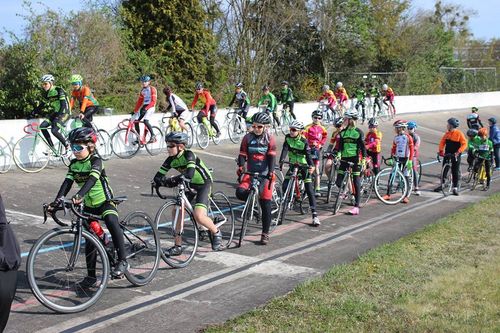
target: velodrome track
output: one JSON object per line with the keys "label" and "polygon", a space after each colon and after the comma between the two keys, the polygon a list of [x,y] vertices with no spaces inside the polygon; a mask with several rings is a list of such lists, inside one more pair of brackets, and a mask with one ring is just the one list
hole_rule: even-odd
{"label": "velodrome track", "polygon": [[[174,270],[163,265],[153,283],[141,288],[131,288],[127,280],[111,281],[104,295],[95,306],[82,313],[71,315],[57,315],[39,304],[31,293],[24,276],[25,261],[19,272],[19,285],[6,332],[75,332],[79,331],[106,332],[159,331],[192,332],[211,324],[221,322],[264,303],[272,297],[284,294],[302,281],[322,274],[333,265],[354,260],[362,253],[381,244],[395,240],[492,193],[500,190],[497,171],[489,193],[464,187],[459,197],[445,197],[430,190],[437,184],[440,167],[435,161],[437,144],[445,129],[446,119],[454,115],[462,121],[461,129],[465,132],[465,117],[469,110],[452,111],[402,115],[405,120],[416,120],[419,124],[418,132],[422,139],[420,159],[424,165],[421,186],[424,193],[419,197],[412,196],[408,205],[385,206],[375,198],[355,217],[343,214],[350,208],[343,206],[339,214],[332,216],[331,207],[320,198],[317,203],[322,224],[318,229],[309,227],[311,217],[292,212],[289,221],[272,233],[270,244],[265,247],[255,244],[260,238],[260,226],[251,226],[244,246],[216,253],[210,252],[207,242],[188,268]],[[37,174],[28,174],[15,170],[0,176],[0,188],[10,220],[21,244],[22,253],[26,255],[34,241],[45,231],[56,226],[52,221],[42,225],[41,203],[52,201],[65,175],[65,167],[50,167]],[[127,195],[129,200],[118,208],[122,216],[133,210],[143,210],[153,216],[162,203],[161,198],[150,196],[149,182],[166,156],[153,157],[142,154],[130,160],[112,159],[105,164],[110,181],[116,195]],[[233,197],[236,179],[234,162],[239,146],[226,142],[219,146],[211,146],[205,151],[195,150],[208,166],[214,168],[215,190],[224,190],[236,207],[242,204]],[[381,124],[384,156],[388,156],[393,135],[392,122]],[[479,111],[484,124],[489,116],[500,115],[498,107],[486,107]],[[278,147],[280,152],[284,136],[280,136]],[[466,170],[464,157],[462,171]],[[240,223],[236,223],[238,235]],[[366,125],[360,127],[366,132]]]}

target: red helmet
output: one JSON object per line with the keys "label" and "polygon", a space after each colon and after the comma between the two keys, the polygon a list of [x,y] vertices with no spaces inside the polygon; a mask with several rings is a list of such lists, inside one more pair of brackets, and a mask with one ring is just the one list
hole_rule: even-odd
{"label": "red helmet", "polygon": [[396,128],[400,128],[404,127],[404,128],[408,126],[406,121],[404,120],[396,120],[393,124],[394,127]]}

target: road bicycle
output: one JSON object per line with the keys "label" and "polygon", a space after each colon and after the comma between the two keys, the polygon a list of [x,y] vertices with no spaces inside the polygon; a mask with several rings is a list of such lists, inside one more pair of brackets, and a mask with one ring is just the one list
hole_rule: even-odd
{"label": "road bicycle", "polygon": [[227,113],[226,113],[224,122],[223,127],[227,129],[228,136],[231,141],[236,144],[240,142],[243,137],[247,132],[246,120],[241,115],[241,111],[238,109],[229,108]]}
{"label": "road bicycle", "polygon": [[4,138],[0,137],[0,173],[4,173],[8,172],[11,167],[12,163],[12,152],[11,148],[9,144]]}
{"label": "road bicycle", "polygon": [[[63,204],[51,211],[48,210],[49,205],[43,204],[45,224],[48,214],[61,227],[50,230],[43,234],[34,244],[29,253],[26,266],[26,273],[31,290],[40,303],[52,310],[61,313],[73,313],[85,310],[95,304],[102,296],[109,282],[111,269],[119,262],[112,243],[108,241],[107,234],[98,236],[90,224],[99,221],[103,221],[100,216],[89,214],[83,211],[83,205],[74,205],[71,200],[64,200]],[[124,274],[128,281],[136,286],[143,286],[152,281],[156,274],[159,265],[160,251],[158,233],[152,219],[146,213],[137,211],[129,214],[119,223],[124,235],[125,248],[127,255],[126,259],[130,266],[129,270]],[[71,219],[70,224],[64,222],[55,214],[59,211],[67,212],[71,212]],[[89,270],[95,272],[96,281],[91,285],[87,285],[83,282],[88,275]],[[116,205],[126,200],[126,197],[117,197],[111,200]]]}
{"label": "road bicycle", "polygon": [[[374,187],[375,193],[378,199],[384,203],[389,205],[393,205],[399,203],[406,197],[410,197],[413,186],[412,174],[411,170],[406,172],[408,173],[408,180],[403,173],[403,167],[397,158],[390,157],[390,158],[381,157],[385,165],[390,166],[380,171],[375,178]],[[389,194],[389,198],[385,198],[383,197]]]}
{"label": "road bicycle", "polygon": [[[187,266],[193,259],[196,253],[198,246],[200,234],[206,234],[207,229],[197,223],[194,217],[193,208],[185,194],[192,191],[185,179],[183,178],[176,188],[176,192],[173,199],[165,202],[158,211],[155,218],[155,225],[157,226],[160,238],[161,250],[161,257],[168,265],[174,268],[182,268]],[[222,234],[224,247],[229,248],[233,240],[235,225],[234,211],[226,195],[222,192],[215,192],[209,196],[209,206],[207,210],[208,215]],[[165,251],[175,246],[182,246],[182,251],[181,255],[169,256]],[[164,200],[168,198],[160,192],[160,186],[155,186],[152,182],[152,192],[154,188],[158,196]]]}
{"label": "road bicycle", "polygon": [[[197,117],[193,117],[193,121],[198,124],[194,127],[198,146],[202,149],[206,149],[208,147],[210,139],[216,145],[218,145],[222,139],[222,135],[218,135],[208,119],[205,115],[201,123],[198,122]],[[222,130],[217,120],[214,119],[215,123],[216,123],[219,130]]]}
{"label": "road bicycle", "polygon": [[[457,161],[457,157],[453,154],[446,154],[442,157],[444,158],[444,162],[441,169],[440,176],[440,187],[442,192],[445,197],[453,193],[452,169],[452,159],[456,159],[454,160]],[[458,183],[457,190],[460,191],[461,185],[462,173],[459,166],[458,175]],[[441,159],[438,153],[437,157],[437,161],[441,163]]]}
{"label": "road bicycle", "polygon": [[[486,171],[487,173],[486,166],[486,159],[482,158],[479,156],[475,156],[474,166],[469,174],[470,180],[472,181],[471,190],[475,190],[478,184],[482,184],[482,190],[486,190],[487,188],[487,176]],[[489,172],[491,176],[491,166]]]}
{"label": "road bicycle", "polygon": [[322,113],[322,123],[327,129],[330,124],[333,124],[335,120],[335,116],[330,109],[326,100],[323,100],[319,102],[317,109],[321,111]]}
{"label": "road bicycle", "polygon": [[327,179],[327,184],[326,203],[329,203],[331,198],[337,175],[338,169],[340,165],[340,158],[338,158],[337,154],[333,154],[332,152],[327,152],[323,154],[321,166],[320,171],[320,177],[325,173],[326,165],[326,161],[332,161],[332,165],[327,175],[326,173]]}
{"label": "road bicycle", "polygon": [[[184,120],[184,124],[187,130],[181,128],[179,123],[179,119],[177,115],[173,113],[168,114],[170,115],[165,114],[161,119],[160,124],[163,131],[165,137],[172,132],[185,132],[188,136],[188,141],[186,146],[189,150],[192,147],[194,139],[194,135],[193,128],[190,122]],[[190,112],[186,110],[185,112]]]}
{"label": "road bicycle", "polygon": [[[60,160],[64,165],[69,166],[71,156],[71,152],[67,152],[65,147],[56,138],[55,142],[55,146],[51,146],[47,141],[41,132],[42,129],[50,130],[50,127],[42,128],[36,123],[30,123],[23,128],[23,130],[26,134],[14,144],[13,151],[13,156],[16,166],[25,172],[30,173],[35,173],[44,169],[50,161]],[[57,125],[62,135],[67,138],[67,132],[64,127]]]}
{"label": "road bicycle", "polygon": [[[99,129],[94,122],[90,122],[92,128],[96,134],[97,138],[96,147],[96,152],[99,157],[103,160],[109,160],[112,154],[111,140],[110,135],[107,131],[103,129]],[[84,126],[84,122],[78,117],[74,117],[70,126],[72,129]]]}
{"label": "road bicycle", "polygon": [[[353,205],[355,204],[355,198],[356,194],[355,189],[352,169],[355,163],[343,160],[339,160],[339,163],[346,163],[347,167],[344,173],[334,205],[334,209],[333,213],[337,214],[341,207],[343,202],[348,201]],[[362,207],[369,201],[372,191],[375,177],[372,170],[371,163],[371,159],[367,158],[366,163],[361,169],[360,174],[360,197],[359,206]]]}
{"label": "road bicycle", "polygon": [[135,156],[142,147],[145,147],[147,152],[151,155],[154,156],[165,150],[166,143],[165,143],[163,134],[159,127],[155,126],[152,126],[153,132],[153,136],[145,125],[142,136],[135,130],[135,124],[141,124],[145,123],[142,121],[127,119],[125,119],[118,124],[118,128],[111,136],[111,145],[113,153],[118,157],[123,159],[127,159]]}
{"label": "road bicycle", "polygon": [[282,106],[280,121],[281,125],[281,130],[284,136],[285,135],[289,133],[289,125],[293,120],[293,118],[290,112],[290,106],[287,104],[283,104],[283,108]]}

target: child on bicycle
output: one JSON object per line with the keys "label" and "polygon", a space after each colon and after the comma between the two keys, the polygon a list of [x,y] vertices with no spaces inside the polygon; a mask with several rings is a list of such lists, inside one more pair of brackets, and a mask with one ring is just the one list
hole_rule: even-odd
{"label": "child on bicycle", "polygon": [[418,126],[415,121],[410,121],[407,126],[408,130],[408,134],[412,137],[414,150],[412,165],[413,167],[413,180],[414,186],[413,190],[415,195],[420,196],[421,194],[419,187],[418,161],[420,144],[421,142],[420,136],[416,133],[416,129]]}
{"label": "child on bicycle", "polygon": [[467,125],[469,129],[472,129],[479,130],[479,129],[484,127],[480,119],[478,112],[478,108],[477,107],[473,107],[471,108],[471,112],[467,117]]}
{"label": "child on bicycle", "polygon": [[343,179],[345,171],[349,168],[348,162],[354,163],[352,169],[355,197],[355,205],[348,213],[351,215],[359,215],[359,209],[361,185],[361,181],[360,176],[362,165],[366,163],[366,150],[364,142],[364,134],[361,129],[358,128],[356,122],[359,116],[357,110],[349,110],[345,112],[344,117],[348,122],[346,127],[340,133],[338,152],[339,158],[341,158],[340,165],[336,181],[337,188],[341,188]]}
{"label": "child on bicycle", "polygon": [[340,82],[337,82],[335,89],[335,95],[340,106],[345,110],[349,99],[349,96],[346,90],[343,85],[343,83],[339,81]]}
{"label": "child on bicycle", "polygon": [[[105,170],[101,159],[95,152],[95,145],[97,138],[93,129],[86,127],[83,127],[72,130],[69,134],[69,140],[71,144],[71,149],[75,157],[71,162],[66,177],[59,190],[55,201],[50,204],[49,210],[61,205],[64,201],[64,197],[68,194],[74,182],[81,188],[72,198],[73,203],[76,205],[84,202],[83,212],[99,216],[105,221],[106,226],[111,234],[112,240],[118,255],[118,263],[112,272],[113,277],[121,278],[130,266],[126,260],[126,255],[123,232],[119,225],[118,214],[116,206],[112,201],[113,193],[109,185]],[[85,248],[88,276],[79,284],[88,287],[94,286],[97,282],[95,269],[96,265],[96,258],[94,246],[90,242],[86,242]]]}
{"label": "child on bicycle", "polygon": [[320,181],[319,166],[322,155],[323,147],[327,139],[328,134],[326,129],[321,123],[322,117],[322,113],[319,109],[312,112],[312,118],[313,122],[305,127],[304,131],[304,135],[307,140],[316,171],[314,175],[315,195],[320,197]]}
{"label": "child on bicycle", "polygon": [[319,226],[320,222],[316,210],[316,201],[312,181],[313,173],[315,168],[310,149],[307,139],[301,135],[304,128],[304,126],[302,122],[295,120],[289,124],[290,133],[286,135],[279,161],[280,169],[281,171],[285,158],[289,155],[290,166],[285,177],[282,187],[283,194],[284,192],[285,194],[293,171],[293,165],[298,164],[300,168],[299,170],[299,174],[304,184],[305,190],[307,194],[312,215],[312,226]]}
{"label": "child on bicycle", "polygon": [[362,85],[358,88],[357,88],[351,98],[356,98],[356,101],[355,108],[358,112],[359,115],[360,111],[360,107],[361,109],[361,124],[364,124],[366,118],[365,113],[365,103],[366,95],[367,95],[363,85]]}
{"label": "child on bicycle", "polygon": [[477,158],[475,160],[474,167],[474,171],[478,172],[483,159],[484,163],[487,181],[486,185],[485,190],[489,189],[491,177],[491,169],[493,162],[493,145],[492,141],[488,137],[488,133],[487,129],[483,127],[484,128],[479,129],[478,134],[479,140],[475,141],[474,149],[475,148],[474,154]]}
{"label": "child on bicycle", "polygon": [[331,91],[329,85],[323,85],[322,90],[322,95],[319,96],[317,100],[319,102],[326,100],[327,105],[328,109],[333,113],[331,114],[335,114],[335,110],[334,109],[337,102],[337,98],[332,90]]}
{"label": "child on bicycle", "polygon": [[172,88],[166,85],[163,90],[166,96],[166,100],[168,104],[166,111],[171,110],[173,117],[177,117],[180,126],[182,130],[188,131],[187,126],[186,128],[185,122],[188,117],[188,108],[186,104],[180,97],[173,93]]}
{"label": "child on bicycle", "polygon": [[[408,125],[406,121],[402,120],[396,120],[393,125],[395,129],[396,136],[394,137],[391,152],[392,161],[396,160],[398,161],[404,176],[407,182],[408,186],[410,186],[410,172],[413,172],[413,165],[414,145],[412,137],[407,133],[405,131]],[[403,199],[401,203],[409,203],[409,188]],[[387,190],[387,194],[382,198],[389,201],[391,188],[388,185]]]}
{"label": "child on bicycle", "polygon": [[[135,106],[131,121],[143,121],[146,127],[151,134],[150,139],[147,143],[154,143],[156,139],[151,125],[149,121],[155,111],[155,109],[157,98],[157,91],[155,87],[151,86],[151,77],[147,75],[142,75],[140,79],[142,86],[142,88]],[[135,129],[139,135],[140,131],[139,123],[135,123]]]}
{"label": "child on bicycle", "polygon": [[[457,196],[459,195],[458,190],[460,165],[461,155],[467,147],[467,141],[463,133],[457,129],[459,126],[459,119],[452,117],[447,120],[447,131],[440,140],[438,153],[441,157],[448,155],[453,155],[453,157],[447,156],[443,159],[443,165],[449,162],[447,160],[451,158],[452,172],[453,194]],[[443,189],[439,186],[433,190],[438,193]],[[445,177],[448,175],[442,175]]]}
{"label": "child on bicycle", "polygon": [[253,115],[253,131],[245,135],[242,140],[238,157],[237,162],[238,167],[237,172],[239,179],[239,184],[236,191],[236,196],[239,200],[246,201],[250,192],[251,179],[250,175],[244,173],[246,164],[247,171],[251,173],[259,173],[260,177],[266,179],[260,182],[259,195],[259,202],[261,209],[262,228],[261,241],[261,245],[267,245],[269,241],[269,231],[271,223],[271,216],[272,208],[271,203],[275,182],[274,170],[276,154],[276,142],[274,136],[267,130],[271,122],[271,116],[266,112],[259,112]]}
{"label": "child on bicycle", "polygon": [[82,82],[83,80],[82,76],[78,74],[75,74],[70,77],[70,82],[72,86],[72,90],[69,109],[72,110],[74,105],[75,101],[79,101],[80,111],[79,117],[82,121],[85,127],[92,127],[93,116],[98,110],[99,105],[92,92],[89,86],[85,85],[85,87]]}
{"label": "child on bicycle", "polygon": [[[169,156],[163,163],[153,180],[155,186],[164,186],[170,188],[176,187],[183,181],[189,183],[190,189],[196,192],[186,192],[187,199],[191,202],[194,200],[194,209],[193,213],[195,221],[209,230],[212,235],[212,250],[216,251],[220,251],[224,249],[222,242],[222,234],[215,225],[207,213],[208,205],[213,182],[211,173],[200,158],[195,153],[185,148],[188,142],[188,134],[181,132],[171,132],[164,138],[167,145],[167,151]],[[167,257],[178,256],[182,254],[182,235],[175,236],[175,245],[163,252]],[[175,169],[182,174],[172,177],[165,177],[170,169]]]}
{"label": "child on bicycle", "polygon": [[468,172],[472,172],[475,158],[474,153],[475,147],[480,139],[478,135],[478,130],[474,129],[470,129],[466,131],[467,139],[467,154]]}
{"label": "child on bicycle", "polygon": [[367,155],[371,158],[373,167],[373,171],[375,176],[377,175],[380,169],[380,158],[382,138],[382,132],[378,128],[379,124],[376,118],[371,118],[368,123],[369,130],[365,138],[365,146],[367,151]]}
{"label": "child on bicycle", "polygon": [[[345,121],[343,117],[338,117],[340,118],[337,118],[334,125],[335,127],[332,133],[329,146],[327,148],[326,152],[330,154],[330,153],[336,155],[339,149],[340,137],[340,133],[342,129],[342,127]],[[329,175],[332,167],[333,167],[333,156],[330,156],[325,163],[325,174]]]}
{"label": "child on bicycle", "polygon": [[191,109],[194,109],[199,99],[204,103],[203,107],[197,115],[197,119],[199,123],[205,123],[207,128],[211,128],[205,122],[210,112],[210,124],[216,132],[216,137],[220,136],[220,129],[215,121],[217,110],[216,101],[211,95],[209,90],[204,89],[202,82],[197,82],[195,88],[195,93],[194,98],[191,105]]}
{"label": "child on bicycle", "polygon": [[288,81],[282,81],[282,90],[281,90],[279,98],[279,102],[283,104],[283,108],[288,107],[291,116],[295,121],[296,117],[293,111],[294,109],[294,98],[293,93],[291,88],[289,88],[289,84]]}
{"label": "child on bicycle", "polygon": [[262,89],[263,93],[263,95],[259,100],[256,107],[260,107],[262,105],[267,105],[265,112],[267,112],[272,115],[273,118],[275,123],[279,126],[280,126],[280,122],[277,115],[277,100],[275,96],[275,95],[270,92],[270,88],[268,85],[264,85]]}
{"label": "child on bicycle", "polygon": [[235,92],[232,99],[229,104],[228,108],[232,106],[236,101],[238,109],[238,114],[243,118],[246,120],[248,111],[249,111],[250,107],[250,99],[247,94],[243,89],[243,83],[239,82],[235,84]]}

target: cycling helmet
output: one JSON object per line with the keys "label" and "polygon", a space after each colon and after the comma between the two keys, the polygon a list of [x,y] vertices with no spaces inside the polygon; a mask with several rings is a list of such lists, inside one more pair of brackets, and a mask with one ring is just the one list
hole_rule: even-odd
{"label": "cycling helmet", "polygon": [[483,127],[484,128],[480,128],[478,131],[478,135],[481,136],[486,136],[488,135],[488,131],[487,129]]}
{"label": "cycling helmet", "polygon": [[418,127],[416,122],[414,121],[410,121],[406,124],[408,125],[408,129],[414,129]]}
{"label": "cycling helmet", "polygon": [[172,93],[172,90],[170,86],[166,86],[163,88],[163,92],[168,96]]}
{"label": "cycling helmet", "polygon": [[393,124],[394,127],[397,128],[404,128],[408,126],[407,122],[404,120],[396,120]]}
{"label": "cycling helmet", "polygon": [[288,81],[282,81],[281,84],[284,85],[289,85]]}
{"label": "cycling helmet", "polygon": [[90,143],[88,142],[96,143],[97,141],[97,137],[93,129],[88,127],[78,127],[80,128],[73,129],[69,134],[68,138],[70,143]]}
{"label": "cycling helmet", "polygon": [[345,118],[350,119],[357,120],[359,116],[357,111],[355,110],[349,110],[345,112],[344,115]]}
{"label": "cycling helmet", "polygon": [[383,84],[382,88],[384,91],[388,90],[388,85],[387,84]]}
{"label": "cycling helmet", "polygon": [[255,114],[254,114],[252,118],[252,122],[255,123],[264,124],[262,125],[267,125],[271,123],[271,119],[270,115],[266,112],[259,112]]}
{"label": "cycling helmet", "polygon": [[476,107],[472,107],[471,110],[473,112],[477,112],[478,110],[478,108]]}
{"label": "cycling helmet", "polygon": [[82,85],[82,83],[83,79],[81,75],[77,74],[75,74],[70,77],[70,82],[71,84],[75,84]]}
{"label": "cycling helmet", "polygon": [[455,128],[458,128],[459,126],[459,120],[457,118],[451,117],[453,118],[449,118],[447,121],[448,124]]}
{"label": "cycling helmet", "polygon": [[337,81],[336,88],[340,88],[343,87],[343,83],[339,81],[338,83]]}
{"label": "cycling helmet", "polygon": [[466,135],[469,137],[476,137],[474,136],[478,135],[478,130],[474,129],[469,129],[468,131],[467,129]]}
{"label": "cycling helmet", "polygon": [[140,81],[143,82],[147,82],[151,81],[151,77],[148,75],[144,75],[140,77]]}
{"label": "cycling helmet", "polygon": [[305,126],[304,125],[302,122],[295,120],[294,120],[289,124],[289,128],[294,128],[299,130],[303,130]]}
{"label": "cycling helmet", "polygon": [[188,142],[188,136],[186,133],[182,132],[171,132],[167,134],[165,138],[165,142],[172,142],[176,144],[182,144],[186,145]]}
{"label": "cycling helmet", "polygon": [[270,90],[270,89],[269,85],[265,85],[262,87],[262,91]]}
{"label": "cycling helmet", "polygon": [[489,121],[493,124],[496,124],[496,118],[494,117],[492,117],[487,120]]}
{"label": "cycling helmet", "polygon": [[479,116],[475,113],[471,113],[467,115],[467,119],[471,120],[473,119],[477,119],[478,117]]}
{"label": "cycling helmet", "polygon": [[322,111],[320,110],[315,110],[314,112],[313,110],[311,117],[322,117],[323,115]]}
{"label": "cycling helmet", "polygon": [[376,118],[371,118],[368,123],[368,127],[370,128],[374,128],[379,126],[379,124]]}
{"label": "cycling helmet", "polygon": [[335,127],[340,127],[342,126],[344,122],[344,118],[342,117],[340,117],[336,119],[335,122]]}
{"label": "cycling helmet", "polygon": [[326,91],[330,89],[329,85],[323,85],[322,90],[322,91]]}
{"label": "cycling helmet", "polygon": [[238,88],[243,88],[243,83],[241,82],[239,82],[235,84],[235,87]]}
{"label": "cycling helmet", "polygon": [[49,74],[46,74],[42,76],[40,80],[42,82],[47,82],[54,83],[55,81],[55,77],[54,79],[53,75]]}
{"label": "cycling helmet", "polygon": [[203,89],[203,83],[201,82],[197,82],[195,86],[195,90],[199,90]]}

